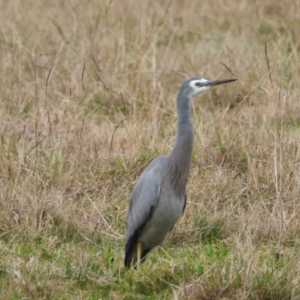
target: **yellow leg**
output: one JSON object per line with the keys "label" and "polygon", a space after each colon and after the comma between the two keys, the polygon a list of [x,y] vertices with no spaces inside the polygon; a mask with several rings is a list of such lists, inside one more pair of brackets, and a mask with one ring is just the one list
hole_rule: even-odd
{"label": "yellow leg", "polygon": [[157,252],[158,252],[160,256],[162,256],[164,252],[161,246],[158,246],[157,248]]}
{"label": "yellow leg", "polygon": [[141,261],[142,245],[141,243],[137,243],[137,270],[140,271]]}

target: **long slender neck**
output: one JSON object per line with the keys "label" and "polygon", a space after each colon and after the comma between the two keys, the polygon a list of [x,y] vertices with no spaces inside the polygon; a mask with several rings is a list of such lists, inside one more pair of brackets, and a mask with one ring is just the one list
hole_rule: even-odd
{"label": "long slender neck", "polygon": [[169,176],[170,182],[177,194],[182,196],[185,192],[185,189],[189,173],[191,163],[193,148],[194,138],[193,125],[192,121],[190,117],[191,105],[191,99],[187,95],[179,93],[177,100],[178,120],[178,130],[175,144],[171,152],[168,157],[168,166],[167,171]]}

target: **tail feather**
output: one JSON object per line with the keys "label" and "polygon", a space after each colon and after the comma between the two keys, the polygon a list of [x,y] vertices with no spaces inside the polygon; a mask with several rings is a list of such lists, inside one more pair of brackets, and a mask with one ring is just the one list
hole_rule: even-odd
{"label": "tail feather", "polygon": [[[130,268],[131,265],[135,266],[134,267],[134,269],[136,269],[137,259],[137,251],[134,249],[128,253],[125,254],[125,257],[124,264],[126,268]],[[144,263],[145,260],[147,255],[150,251],[150,249],[146,249],[142,251],[141,259],[141,263]]]}
{"label": "tail feather", "polygon": [[[137,247],[138,231],[136,230],[133,235],[129,238],[126,244],[125,251],[124,267],[130,268],[131,264],[135,265],[134,266],[134,268],[136,268],[137,256]],[[146,256],[150,251],[152,249],[143,249],[142,252],[141,258],[141,262],[142,264],[145,260]]]}
{"label": "tail feather", "polygon": [[[136,265],[137,257],[137,246],[138,238],[143,230],[144,227],[147,222],[152,216],[155,206],[151,206],[148,217],[146,219],[143,224],[140,225],[129,238],[127,242],[126,242],[124,263],[125,267],[130,268],[130,264],[131,265],[133,261],[135,266]],[[142,252],[141,263],[143,263],[145,259],[145,256],[149,253],[151,249],[144,249]]]}
{"label": "tail feather", "polygon": [[129,238],[126,244],[125,251],[125,256],[124,263],[125,267],[130,268],[130,266],[133,260],[136,260],[136,249],[138,234],[137,230],[136,230],[133,235]]}

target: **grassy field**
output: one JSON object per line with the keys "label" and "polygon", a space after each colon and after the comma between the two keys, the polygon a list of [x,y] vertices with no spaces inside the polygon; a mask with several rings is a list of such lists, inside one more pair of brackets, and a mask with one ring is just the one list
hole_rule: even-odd
{"label": "grassy field", "polygon": [[[293,0],[236,1],[232,0],[200,1],[175,0],[45,1],[16,0],[0,2],[0,299],[151,299],[269,299],[300,299],[300,38],[300,2]],[[154,157],[168,153],[174,144],[177,114],[175,102],[178,90],[185,80],[199,75],[209,79],[239,78],[237,82],[215,88],[194,102],[192,116],[195,128],[195,145],[188,187],[188,201],[185,214],[173,230],[161,251],[152,251],[140,273],[123,269],[125,231],[129,198],[137,178]]]}

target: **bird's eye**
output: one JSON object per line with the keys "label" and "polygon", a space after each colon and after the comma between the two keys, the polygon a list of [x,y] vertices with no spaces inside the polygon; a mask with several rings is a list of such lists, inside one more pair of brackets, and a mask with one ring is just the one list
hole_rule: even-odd
{"label": "bird's eye", "polygon": [[195,85],[195,86],[200,87],[201,87],[201,83],[200,82],[196,82]]}

